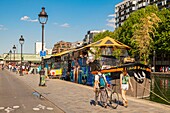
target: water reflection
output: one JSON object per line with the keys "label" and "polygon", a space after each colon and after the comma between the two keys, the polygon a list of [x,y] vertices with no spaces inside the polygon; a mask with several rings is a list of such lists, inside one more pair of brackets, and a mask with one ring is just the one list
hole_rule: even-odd
{"label": "water reflection", "polygon": [[166,93],[168,89],[168,81],[170,83],[168,80],[169,79],[161,79],[160,82],[160,88],[165,90]]}
{"label": "water reflection", "polygon": [[[158,77],[158,75],[154,75],[154,77],[152,77],[151,91],[152,91],[160,96],[166,100],[170,102],[170,76],[168,77],[163,76],[159,75]],[[165,101],[162,99],[161,99],[157,96],[152,93],[151,92],[150,99],[152,101],[153,101],[161,103],[168,104],[170,105],[170,104]]]}

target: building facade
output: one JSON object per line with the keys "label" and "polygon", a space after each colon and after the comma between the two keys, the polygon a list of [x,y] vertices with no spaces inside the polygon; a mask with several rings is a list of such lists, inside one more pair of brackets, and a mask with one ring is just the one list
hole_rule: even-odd
{"label": "building facade", "polygon": [[82,45],[86,45],[89,44],[93,42],[94,36],[98,34],[106,31],[107,30],[100,30],[102,31],[98,30],[89,30],[85,36],[84,40],[83,38],[83,42],[84,44]]}
{"label": "building facade", "polygon": [[123,22],[128,18],[131,13],[137,10],[145,7],[149,5],[155,4],[157,5],[159,9],[161,9],[165,7],[166,8],[170,8],[170,0],[123,0],[125,1],[118,3],[120,4],[115,5],[115,25],[117,29],[120,26],[122,26]]}
{"label": "building facade", "polygon": [[83,41],[75,41],[77,42],[73,42],[71,48],[77,48],[82,47],[83,43]]}
{"label": "building facade", "polygon": [[[42,42],[35,42],[35,54],[39,54],[42,49]],[[44,50],[46,50],[45,47],[45,42],[44,45]]]}
{"label": "building facade", "polygon": [[68,50],[72,49],[71,48],[72,43],[71,42],[67,42],[62,41],[58,42],[55,44],[54,45],[54,46],[52,50],[52,54],[55,54]]}
{"label": "building facade", "polygon": [[46,54],[48,54],[48,55],[52,54],[52,49],[46,49]]}
{"label": "building facade", "polygon": [[[42,42],[36,42],[35,45],[35,54],[40,54],[40,52],[42,49]],[[45,43],[44,44],[44,51],[46,51],[46,54],[50,54],[48,55],[52,54],[52,49],[47,49]]]}

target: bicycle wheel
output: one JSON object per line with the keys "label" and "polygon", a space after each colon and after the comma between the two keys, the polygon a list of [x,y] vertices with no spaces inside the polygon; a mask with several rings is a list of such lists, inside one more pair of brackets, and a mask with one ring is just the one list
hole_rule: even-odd
{"label": "bicycle wheel", "polygon": [[106,89],[101,89],[100,92],[100,103],[103,107],[107,107],[107,94]]}
{"label": "bicycle wheel", "polygon": [[116,109],[119,103],[119,97],[117,92],[112,92],[110,98],[110,102],[109,102],[111,107],[115,109]]}

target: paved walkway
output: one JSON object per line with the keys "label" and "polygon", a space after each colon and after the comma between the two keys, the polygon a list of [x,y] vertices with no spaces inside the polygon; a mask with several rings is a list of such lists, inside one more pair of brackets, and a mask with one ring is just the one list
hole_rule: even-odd
{"label": "paved walkway", "polygon": [[12,72],[9,72],[12,74],[22,81],[24,82],[31,87],[36,91],[40,93],[47,99],[67,113],[114,113],[138,113],[136,112],[143,113],[169,113],[170,111],[170,106],[157,103],[145,100],[137,99],[133,97],[128,97],[129,103],[128,109],[122,106],[118,106],[118,108],[117,109],[105,108],[107,109],[100,107],[102,106],[95,106],[90,104],[90,102],[94,100],[94,93],[92,87],[87,86],[61,80],[57,79],[47,79],[46,85],[48,86],[46,87],[40,87],[38,86],[39,82],[39,75],[28,75],[20,76]]}

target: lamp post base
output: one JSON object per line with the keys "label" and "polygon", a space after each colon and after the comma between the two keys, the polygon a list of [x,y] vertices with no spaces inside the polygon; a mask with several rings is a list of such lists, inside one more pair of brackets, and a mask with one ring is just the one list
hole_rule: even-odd
{"label": "lamp post base", "polygon": [[42,69],[40,72],[40,81],[39,86],[46,86],[45,81],[45,71]]}
{"label": "lamp post base", "polygon": [[21,68],[19,72],[20,76],[23,76],[23,73]]}

